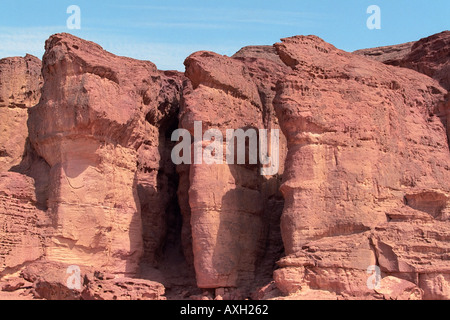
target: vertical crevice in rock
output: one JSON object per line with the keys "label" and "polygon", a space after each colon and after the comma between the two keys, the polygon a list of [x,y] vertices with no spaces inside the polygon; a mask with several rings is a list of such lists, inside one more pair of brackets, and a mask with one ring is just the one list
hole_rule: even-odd
{"label": "vertical crevice in rock", "polygon": [[140,159],[147,164],[148,168],[140,168],[140,196],[143,225],[144,254],[141,264],[141,276],[148,279],[157,280],[164,284],[170,295],[180,294],[176,288],[182,286],[192,286],[194,275],[189,260],[192,264],[192,249],[190,245],[190,224],[186,225],[186,221],[182,212],[183,202],[178,198],[180,181],[183,175],[171,159],[171,152],[176,143],[171,141],[172,133],[180,126],[178,121],[180,104],[185,80],[181,73],[169,71],[165,71],[160,74],[162,85],[157,97],[158,107],[151,110],[146,116],[146,122],[152,127],[159,128],[152,138],[144,142]]}
{"label": "vertical crevice in rock", "polygon": [[45,213],[46,207],[49,167],[36,153],[29,142],[27,124],[30,110],[39,102],[43,80],[41,74],[41,61],[33,56],[27,55],[23,57],[16,57],[0,59],[0,278],[16,273],[29,264],[43,257],[45,253],[45,248],[48,243],[47,238],[47,229],[49,222]]}
{"label": "vertical crevice in rock", "polygon": [[136,275],[143,250],[141,215],[137,186],[139,181],[137,163],[141,161],[140,150],[147,140],[151,140],[157,128],[146,126],[145,115],[158,107],[157,96],[162,84],[157,69],[152,63],[116,56],[103,50],[100,46],[67,34],[53,35],[47,42],[42,71],[44,82],[40,103],[30,111],[30,140],[34,149],[50,166],[48,210],[54,223],[46,253],[46,260],[98,268],[108,272],[125,275]]}
{"label": "vertical crevice in rock", "polygon": [[[0,278],[23,270],[23,278],[34,283],[37,295],[50,299],[61,298],[116,299],[144,298],[161,299],[164,292],[168,298],[219,299],[267,298],[282,293],[300,297],[401,299],[449,299],[449,271],[450,170],[449,31],[408,44],[365,50],[352,54],[337,49],[316,36],[295,36],[272,46],[246,46],[230,58],[202,50],[185,59],[186,72],[160,71],[150,62],[115,56],[94,43],[66,34],[53,35],[47,42],[43,63],[31,56],[0,59]],[[194,122],[202,120],[201,136],[209,129],[219,129],[225,139],[227,130],[281,129],[279,145],[279,171],[271,176],[261,176],[261,163],[249,164],[250,138],[245,138],[246,163],[174,165],[171,158],[173,130],[182,127],[194,135]],[[66,285],[68,265],[80,265],[84,275],[83,292],[69,291]],[[376,266],[382,271],[379,288],[368,287],[368,270]],[[203,140],[202,151],[210,143]],[[203,296],[192,296],[204,290]]]}
{"label": "vertical crevice in rock", "polygon": [[[193,255],[198,287],[216,289],[216,294],[237,297],[240,290],[243,295],[258,286],[263,286],[270,282],[276,261],[283,252],[279,223],[283,202],[279,189],[284,163],[286,141],[281,133],[279,156],[280,170],[272,176],[261,177],[261,166],[248,164],[249,141],[246,139],[246,164],[197,164],[189,166],[189,184],[186,179],[187,168],[179,169],[184,175],[183,186],[188,188],[190,210],[185,210],[191,217]],[[188,130],[194,135],[194,121],[202,121],[202,132],[196,133],[203,135],[207,129],[219,129],[225,139],[227,129],[248,131],[255,130],[257,135],[259,129],[279,129],[272,103],[275,94],[274,90],[276,82],[283,76],[287,68],[279,59],[272,47],[244,48],[231,58],[222,56],[211,52],[196,52],[185,60],[186,75],[192,82],[194,88],[186,88],[180,115],[181,127]],[[203,149],[209,143],[204,140]]]}

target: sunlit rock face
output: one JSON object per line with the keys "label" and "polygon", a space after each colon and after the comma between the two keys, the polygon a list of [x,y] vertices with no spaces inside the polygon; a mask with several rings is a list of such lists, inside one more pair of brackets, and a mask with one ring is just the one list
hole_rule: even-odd
{"label": "sunlit rock face", "polygon": [[[449,226],[449,149],[445,126],[440,116],[440,108],[447,92],[437,81],[411,70],[389,66],[342,51],[314,36],[287,38],[275,45],[282,60],[292,68],[292,73],[279,83],[274,104],[283,131],[287,138],[289,150],[281,189],[286,200],[281,223],[281,228],[287,256],[280,261],[276,277],[284,289],[292,278],[299,284],[293,288],[308,287],[355,295],[365,295],[371,292],[366,283],[368,266],[378,265],[383,273],[397,276],[416,283],[424,292],[424,297],[434,296],[433,280],[417,280],[434,278],[438,268],[444,278],[449,266],[445,254],[448,250],[448,240],[444,234]],[[435,240],[428,242],[430,236]]]}
{"label": "sunlit rock face", "polygon": [[[48,204],[54,227],[52,238],[46,253],[47,259],[59,262],[96,266],[113,273],[136,274],[139,262],[144,250],[141,211],[141,202],[138,195],[138,184],[144,203],[152,202],[152,211],[147,213],[155,223],[154,228],[148,226],[146,239],[150,239],[147,244],[150,257],[160,244],[159,240],[165,231],[156,221],[163,219],[168,198],[164,196],[158,197],[157,175],[161,160],[159,126],[176,106],[176,81],[171,76],[157,70],[153,63],[112,55],[97,45],[66,34],[57,34],[46,41],[46,52],[43,59],[43,76],[45,81],[40,102],[31,112],[29,123],[31,140],[34,147],[51,167]],[[163,91],[170,81],[172,89]]]}
{"label": "sunlit rock face", "polygon": [[[159,71],[153,63],[113,55],[96,44],[65,33],[49,37],[43,61],[31,56],[0,59],[0,288],[46,299],[155,299],[176,298],[209,299],[277,298],[300,299],[449,299],[450,161],[449,141],[450,113],[448,73],[449,31],[406,44],[347,53],[315,36],[298,36],[284,39],[273,46],[246,46],[230,57],[206,51],[195,52],[185,60],[186,72]],[[256,140],[244,139],[244,162],[238,163],[239,154],[228,159],[228,131],[255,132]],[[172,135],[176,129],[185,130],[188,163],[174,162],[173,153],[182,144]],[[67,270],[78,266],[84,279],[78,292],[67,288]],[[195,149],[216,159],[221,157],[222,163],[195,162]],[[266,133],[270,136],[265,146],[259,139]],[[260,154],[268,151],[271,167]],[[256,161],[250,161],[252,151],[256,151]],[[207,135],[216,128],[214,139]]]}

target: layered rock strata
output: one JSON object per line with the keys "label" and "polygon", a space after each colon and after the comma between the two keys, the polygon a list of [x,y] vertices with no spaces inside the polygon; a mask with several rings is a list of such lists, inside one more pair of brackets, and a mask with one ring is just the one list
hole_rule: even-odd
{"label": "layered rock strata", "polygon": [[[256,151],[250,140],[246,140],[246,162],[237,164],[237,156],[227,163],[227,130],[242,130],[241,133],[247,133],[249,129],[268,129],[268,136],[272,129],[280,130],[272,103],[276,83],[287,70],[272,48],[261,47],[243,48],[235,57],[228,57],[205,51],[195,53],[185,60],[186,74],[191,84],[185,88],[180,116],[180,126],[195,136],[196,122],[201,136],[212,129],[218,129],[224,140],[219,142],[222,164],[195,163],[181,174],[182,182],[189,173],[189,183],[179,184],[184,188],[188,187],[189,211],[183,212],[189,216],[192,233],[192,243],[193,257],[198,286],[202,288],[226,288],[247,287],[257,281],[256,277],[265,277],[264,272],[273,270],[274,259],[282,253],[279,222],[283,201],[278,191],[286,150],[285,138],[282,134],[279,140],[272,142],[278,144],[279,166],[271,175],[261,175],[262,164],[258,162],[249,163],[249,152]],[[203,154],[211,141],[204,139],[202,149]],[[239,138],[234,138],[233,143],[237,144]],[[191,150],[195,149],[194,139]]]}
{"label": "layered rock strata", "polygon": [[289,289],[306,287],[330,290],[340,294],[363,295],[371,292],[366,283],[369,266],[378,266],[384,274],[397,276],[413,282],[424,290],[424,297],[432,297],[436,288],[420,279],[434,279],[436,268],[444,279],[448,273],[448,259],[449,243],[445,235],[448,228],[450,161],[446,130],[441,120],[439,107],[445,99],[446,90],[435,80],[411,70],[389,66],[342,51],[314,36],[287,38],[275,45],[282,60],[292,68],[292,73],[278,84],[277,95],[274,102],[281,126],[287,138],[289,150],[281,189],[286,199],[281,225],[284,243],[287,256],[279,262],[281,269],[276,271],[275,277],[283,289],[293,278],[298,284]]}
{"label": "layered rock strata", "polygon": [[[175,78],[171,75],[158,71],[153,63],[116,56],[105,51],[99,45],[65,34],[53,35],[47,42],[42,71],[44,80],[41,101],[31,111],[29,122],[30,139],[34,147],[50,166],[48,212],[52,219],[54,228],[50,244],[46,250],[46,258],[52,261],[93,266],[110,272],[135,275],[144,249],[144,239],[151,260],[161,243],[165,229],[163,225],[168,198],[158,194],[161,188],[158,184],[161,165],[160,138],[159,128],[172,114],[176,113],[178,95]],[[153,222],[145,224],[145,238],[142,231],[141,203],[145,212],[145,218]]]}
{"label": "layered rock strata", "polygon": [[[0,59],[0,275],[4,291],[17,291],[31,283],[34,297],[50,299],[164,299],[165,289],[158,281],[167,281],[171,296],[193,267],[198,288],[207,289],[203,295],[191,295],[192,299],[240,299],[251,296],[258,298],[299,298],[449,299],[450,140],[449,69],[449,31],[411,43],[347,53],[314,36],[300,36],[284,39],[273,46],[246,46],[231,57],[205,51],[197,52],[185,59],[186,72],[160,71],[150,62],[115,56],[95,44],[64,33],[51,36],[42,63],[34,57]],[[189,164],[174,164],[172,155],[177,142],[172,135],[176,128],[186,129],[191,151]],[[265,132],[258,129],[280,130],[279,136],[270,137],[266,148],[278,163],[271,173],[264,157],[251,158],[252,151],[263,151],[258,139]],[[238,155],[228,158],[227,130],[240,130],[245,147],[244,162],[238,163]],[[84,274],[82,289],[74,291],[67,288],[65,270],[71,265],[81,266]],[[195,149],[222,163],[195,162]],[[183,298],[200,289],[181,290]],[[244,135],[255,129],[256,141]]]}

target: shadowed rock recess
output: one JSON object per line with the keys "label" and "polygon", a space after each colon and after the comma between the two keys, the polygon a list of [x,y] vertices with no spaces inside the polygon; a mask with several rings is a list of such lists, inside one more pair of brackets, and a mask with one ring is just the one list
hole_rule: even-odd
{"label": "shadowed rock recess", "polygon": [[[94,43],[66,34],[55,34],[47,40],[42,61],[32,56],[0,59],[0,287],[0,298],[15,297],[25,299],[446,299],[450,299],[450,32],[446,31],[415,42],[347,53],[315,36],[295,36],[270,46],[246,46],[230,57],[207,51],[195,52],[185,60],[186,72],[159,71],[153,63],[114,55]],[[217,128],[225,138],[227,129],[279,129],[279,172],[271,176],[260,175],[263,164],[174,164],[171,159],[173,130],[186,129],[194,138],[196,121],[202,121],[201,133]],[[203,140],[203,151],[211,143]]]}

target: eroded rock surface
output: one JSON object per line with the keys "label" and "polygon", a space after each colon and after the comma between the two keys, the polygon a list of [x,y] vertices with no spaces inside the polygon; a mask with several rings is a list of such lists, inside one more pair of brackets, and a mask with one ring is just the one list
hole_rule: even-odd
{"label": "eroded rock surface", "polygon": [[31,140],[35,148],[51,167],[48,205],[55,229],[46,254],[47,260],[100,267],[108,271],[121,274],[136,274],[144,248],[142,230],[141,205],[138,194],[139,185],[145,211],[155,222],[154,226],[146,224],[146,242],[150,256],[161,245],[160,240],[164,231],[157,222],[163,219],[165,206],[169,199],[151,194],[158,191],[157,176],[161,161],[159,125],[177,108],[174,85],[170,91],[163,91],[171,79],[159,70],[150,62],[118,57],[105,51],[99,45],[65,34],[59,34],[51,37],[46,43],[46,52],[43,59],[43,69],[44,85],[40,102],[31,112],[29,123]]}
{"label": "eroded rock surface", "polygon": [[[295,268],[298,284],[316,289],[326,289],[338,293],[362,295],[368,292],[366,268],[378,263],[382,272],[410,279],[418,285],[417,277],[436,272],[430,265],[439,266],[440,272],[446,275],[449,265],[447,258],[449,247],[447,236],[436,236],[440,240],[427,243],[424,229],[448,230],[450,159],[445,127],[439,117],[439,107],[445,98],[446,90],[431,78],[407,69],[388,66],[342,51],[314,36],[301,36],[286,39],[275,45],[281,58],[294,70],[278,86],[275,104],[281,126],[287,138],[289,151],[286,162],[282,190],[286,200],[281,225],[287,257],[280,261],[281,269],[276,271],[283,287]],[[425,297],[430,294],[428,289],[423,287]],[[387,249],[383,244],[384,240],[389,244]],[[419,258],[423,252],[426,258]]]}
{"label": "eroded rock surface", "polygon": [[40,258],[44,255],[45,236],[47,220],[45,212],[38,208],[38,204],[41,199],[41,190],[36,191],[36,184],[33,178],[20,174],[18,169],[27,153],[31,152],[28,140],[28,132],[27,128],[28,110],[38,103],[43,80],[41,76],[41,61],[33,56],[27,55],[23,57],[4,58],[0,60],[0,224],[1,228],[0,235],[0,275],[4,276],[15,272],[28,263]]}
{"label": "eroded rock surface", "polygon": [[[273,269],[274,258],[282,252],[280,240],[279,221],[283,200],[278,193],[278,189],[286,151],[284,135],[280,139],[280,167],[274,176],[261,176],[261,163],[231,164],[192,164],[188,171],[184,170],[182,177],[189,173],[189,183],[184,182],[181,186],[188,187],[189,211],[192,234],[192,243],[194,262],[198,287],[205,288],[247,287],[255,282],[255,277]],[[279,129],[272,104],[276,82],[288,69],[279,59],[274,50],[253,47],[252,51],[243,49],[232,58],[205,51],[195,53],[186,59],[186,75],[193,85],[185,87],[184,98],[180,115],[180,126],[195,136],[195,121],[201,121],[202,125],[198,129],[202,135],[209,129],[218,129],[224,138],[223,143],[223,162],[226,158],[226,130],[246,129]],[[204,151],[209,142],[204,140],[202,147]]]}
{"label": "eroded rock surface", "polygon": [[410,42],[402,44],[387,46],[365,49],[357,50],[352,53],[362,55],[368,58],[388,64],[394,64],[398,61],[402,59],[406,56],[411,53],[412,48],[416,42]]}
{"label": "eroded rock surface", "polygon": [[[408,44],[408,49],[402,50],[402,54],[395,56],[390,56],[386,52],[394,51],[398,48],[407,45],[389,46],[380,52],[379,48],[361,50],[354,53],[362,54],[366,56],[380,60],[387,64],[408,68],[412,69],[436,79],[445,89],[450,90],[450,60],[449,56],[450,46],[450,31],[445,31],[425,38],[413,43],[410,47]],[[447,94],[447,102],[441,105],[440,116],[447,127],[448,137],[450,140],[450,94]]]}
{"label": "eroded rock surface", "polygon": [[[150,62],[115,56],[93,43],[63,33],[52,36],[47,42],[42,64],[34,57],[0,59],[0,268],[0,283],[4,294],[17,292],[42,299],[165,299],[164,295],[192,299],[346,299],[450,299],[450,224],[450,154],[448,138],[450,132],[449,69],[449,32],[445,32],[412,43],[346,53],[312,35],[287,38],[272,46],[246,46],[231,57],[205,51],[194,53],[185,60],[186,72],[160,71]],[[280,129],[278,170],[271,175],[262,175],[260,170],[268,166],[258,161],[252,165],[247,154],[245,164],[174,164],[171,158],[173,130],[183,127],[194,137],[198,120],[202,122],[200,134],[217,128],[224,138],[218,149],[223,148],[226,161],[226,129]],[[67,267],[76,265],[82,268],[82,287],[75,291],[67,287]],[[191,268],[195,270],[197,288],[192,288]],[[205,138],[200,147],[204,152],[212,141]]]}
{"label": "eroded rock surface", "polygon": [[38,103],[40,96],[40,89],[42,85],[41,68],[41,61],[37,58],[27,54],[25,57],[17,57],[1,59],[0,62],[0,163],[0,172],[7,171],[21,163],[26,147],[26,142],[28,135],[28,131],[26,127],[28,116],[28,108],[32,107]]}
{"label": "eroded rock surface", "polygon": [[[450,60],[448,54],[450,47],[450,31],[446,31],[418,40],[420,41],[398,45],[367,49],[355,51],[356,53],[382,62],[388,64],[412,69],[438,80],[445,89],[450,90]],[[392,55],[393,52],[398,54]]]}
{"label": "eroded rock surface", "polygon": [[44,248],[46,240],[46,227],[49,223],[44,212],[36,208],[36,197],[33,179],[17,173],[8,172],[0,173],[0,276],[15,272],[28,263],[41,258],[44,254]]}

